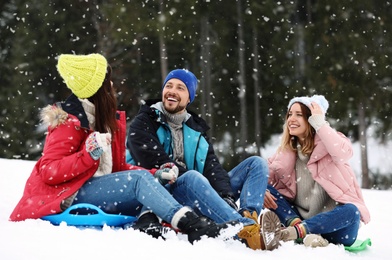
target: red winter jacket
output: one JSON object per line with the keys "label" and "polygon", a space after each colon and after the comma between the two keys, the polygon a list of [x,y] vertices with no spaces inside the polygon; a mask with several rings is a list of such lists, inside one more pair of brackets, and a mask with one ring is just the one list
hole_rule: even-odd
{"label": "red winter jacket", "polygon": [[[62,201],[76,192],[88,179],[92,177],[97,170],[99,165],[99,160],[95,161],[85,149],[85,140],[92,131],[88,127],[88,122],[79,100],[75,96],[71,96],[61,108],[54,106],[49,106],[43,109],[42,119],[50,124],[49,126],[42,157],[37,161],[31,174],[26,183],[23,195],[21,199],[10,216],[10,221],[21,221],[29,218],[34,219],[40,218],[46,215],[61,213],[60,205]],[[142,168],[125,163],[125,149],[126,123],[125,112],[119,110],[117,113],[119,130],[112,134],[112,151],[113,165],[112,172],[117,172],[127,170],[144,169]],[[71,111],[78,116],[65,112],[66,109]],[[153,169],[152,173],[157,170]]]}

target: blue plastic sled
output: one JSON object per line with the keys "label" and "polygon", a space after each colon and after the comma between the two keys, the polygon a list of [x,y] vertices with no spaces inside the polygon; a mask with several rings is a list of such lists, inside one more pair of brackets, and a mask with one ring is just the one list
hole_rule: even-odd
{"label": "blue plastic sled", "polygon": [[80,203],[72,206],[63,212],[59,214],[55,214],[42,217],[41,219],[49,221],[54,225],[60,225],[61,222],[65,222],[68,226],[89,227],[102,227],[105,225],[115,227],[122,227],[126,225],[130,225],[138,219],[133,216],[129,216],[112,214],[108,214],[104,212],[99,208],[93,205],[85,203]]}

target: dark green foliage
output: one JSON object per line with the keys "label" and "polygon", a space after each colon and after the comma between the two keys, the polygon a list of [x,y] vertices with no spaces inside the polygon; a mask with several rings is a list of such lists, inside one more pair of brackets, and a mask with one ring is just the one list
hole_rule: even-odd
{"label": "dark green foliage", "polygon": [[[38,115],[39,109],[48,104],[65,99],[70,92],[62,82],[56,69],[56,57],[63,53],[85,54],[97,51],[106,56],[114,70],[113,79],[118,92],[119,108],[126,111],[130,121],[137,112],[141,100],[161,97],[162,71],[178,68],[188,68],[196,74],[201,83],[196,100],[189,108],[207,118],[212,117],[213,134],[212,138],[217,151],[228,170],[237,164],[240,157],[240,128],[239,71],[238,26],[235,0],[198,1],[182,0],[141,1],[79,0],[62,1],[48,0],[5,0],[0,5],[0,157],[9,158],[38,159],[42,150],[45,130],[39,127]],[[375,126],[377,136],[384,140],[390,139],[391,126],[391,68],[390,64],[392,28],[391,3],[384,1],[269,1],[241,0],[245,49],[247,120],[248,137],[247,144],[257,151],[261,148],[255,146],[255,102],[253,84],[255,74],[259,79],[259,89],[261,132],[262,143],[267,142],[272,134],[281,133],[282,125],[288,102],[292,97],[301,95],[324,94],[330,102],[328,117],[333,125],[354,139],[358,138],[358,102],[362,102],[365,108],[366,122]],[[207,75],[202,66],[206,58],[201,56],[208,43],[211,72],[211,91],[212,107],[205,107],[200,98]],[[255,72],[253,61],[253,40],[257,30],[257,42],[259,70]],[[205,43],[201,38],[202,18],[207,18],[209,41]],[[165,43],[166,57],[161,57],[161,42]],[[202,114],[203,108],[207,111],[207,115]]]}
{"label": "dark green foliage", "polygon": [[372,189],[383,190],[392,190],[392,173],[387,174],[378,172],[374,172],[376,173],[371,174],[371,177]]}

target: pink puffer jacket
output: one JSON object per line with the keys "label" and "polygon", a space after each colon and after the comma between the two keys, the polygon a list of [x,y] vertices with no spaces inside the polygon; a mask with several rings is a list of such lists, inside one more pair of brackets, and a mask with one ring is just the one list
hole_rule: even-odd
{"label": "pink puffer jacket", "polygon": [[[336,131],[327,124],[320,128],[315,137],[315,147],[307,165],[311,173],[314,180],[322,186],[332,199],[343,204],[351,203],[357,206],[360,212],[362,221],[366,224],[370,221],[370,214],[365,204],[362,193],[354,173],[348,162],[353,154],[351,142],[346,136],[341,133]],[[296,195],[296,177],[295,166],[297,155],[291,151],[278,152],[268,159],[270,175],[269,178],[269,184],[273,185],[280,193],[289,199],[294,199]]]}

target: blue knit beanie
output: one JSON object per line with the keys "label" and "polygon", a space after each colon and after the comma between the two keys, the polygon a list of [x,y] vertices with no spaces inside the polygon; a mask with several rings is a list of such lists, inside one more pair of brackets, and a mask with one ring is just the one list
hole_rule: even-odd
{"label": "blue knit beanie", "polygon": [[324,115],[326,113],[329,107],[329,103],[328,102],[323,95],[314,95],[310,97],[305,96],[303,97],[295,97],[289,101],[288,108],[289,110],[290,108],[294,103],[299,102],[309,107],[310,109],[311,103],[312,102],[316,102],[320,107]]}
{"label": "blue knit beanie", "polygon": [[196,91],[198,86],[197,83],[197,79],[195,75],[191,72],[185,69],[178,69],[170,71],[164,81],[162,88],[163,89],[167,82],[168,81],[173,78],[181,80],[186,86],[188,90],[190,99],[190,103],[192,103],[195,97]]}

